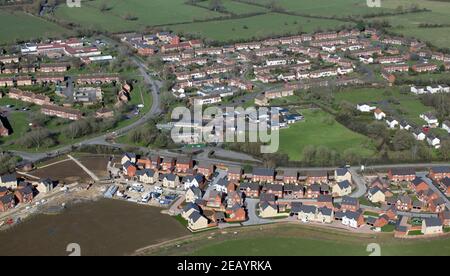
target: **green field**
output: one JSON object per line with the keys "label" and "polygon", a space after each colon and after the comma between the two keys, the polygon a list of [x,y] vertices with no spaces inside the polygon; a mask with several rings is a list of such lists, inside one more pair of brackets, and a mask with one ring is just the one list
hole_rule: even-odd
{"label": "green field", "polygon": [[[70,8],[65,5],[60,5],[57,9],[55,15],[59,20],[78,24],[83,27],[104,30],[111,32],[138,31],[143,28],[150,26],[171,24],[175,23],[192,22],[196,20],[202,20],[222,16],[223,14],[205,9],[185,4],[183,0],[153,0],[149,1],[143,0],[129,0],[125,1],[117,0],[110,0],[108,1],[98,0],[92,1],[82,1],[82,8]],[[135,17],[135,20],[126,20],[127,14],[131,17]],[[100,9],[106,2],[106,9]]]}
{"label": "green field", "polygon": [[46,38],[59,37],[63,35],[70,35],[74,33],[57,25],[32,15],[17,11],[13,12],[10,12],[6,10],[0,10],[0,44],[5,44],[18,41],[35,39],[38,38]]}
{"label": "green field", "polygon": [[324,30],[333,29],[345,24],[345,22],[334,20],[324,19],[308,18],[276,13],[269,13],[267,14],[237,19],[225,20],[221,20],[205,23],[200,22],[187,24],[174,25],[169,27],[173,31],[195,35],[201,37],[223,42],[228,41],[234,41],[253,38],[262,38],[269,37],[273,35],[279,35],[296,34],[300,32],[305,32],[309,33],[320,29]]}
{"label": "green field", "polygon": [[381,89],[373,88],[353,88],[335,93],[335,98],[338,103],[344,101],[354,104],[368,102],[376,102],[385,101],[385,104],[379,106],[383,111],[391,115],[396,115],[417,124],[422,124],[425,122],[418,116],[421,114],[428,111],[433,111],[433,108],[423,105],[417,97],[411,93],[401,93],[399,88],[385,88]]}
{"label": "green field", "polygon": [[[351,131],[335,121],[332,117],[323,111],[319,110],[302,110],[300,111],[305,117],[305,121],[294,124],[285,129],[280,131],[280,152],[288,154],[291,160],[301,160],[303,150],[307,145],[320,146],[325,146],[338,152],[341,153],[348,149],[354,150],[365,156],[373,155],[372,144],[370,139],[360,134]],[[330,124],[326,118],[330,117],[332,124]]]}
{"label": "green field", "polygon": [[[222,0],[222,4],[225,9],[225,13],[226,12],[238,15],[253,13],[267,12],[268,10],[265,8],[239,2],[236,2],[232,0]],[[207,8],[209,8],[212,1],[210,0],[205,0],[207,1],[199,2],[198,5]]]}

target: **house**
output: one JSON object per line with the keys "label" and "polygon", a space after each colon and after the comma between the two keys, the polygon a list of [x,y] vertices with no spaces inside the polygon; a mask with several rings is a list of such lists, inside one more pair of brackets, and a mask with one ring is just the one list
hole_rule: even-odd
{"label": "house", "polygon": [[306,184],[323,183],[328,183],[328,172],[326,171],[321,170],[317,171],[311,171],[307,173]]}
{"label": "house", "polygon": [[450,211],[444,211],[439,214],[439,218],[441,219],[443,225],[446,226],[450,226]]}
{"label": "house", "polygon": [[176,163],[176,171],[179,173],[185,173],[189,170],[193,168],[193,160],[190,158],[178,158],[177,162]]}
{"label": "house", "polygon": [[393,168],[388,171],[388,179],[391,181],[396,182],[407,181],[411,181],[415,179],[416,177],[415,169],[411,168]]}
{"label": "house", "polygon": [[220,192],[225,193],[229,192],[228,191],[228,188],[229,182],[227,178],[225,177],[226,178],[222,178],[216,181],[214,185],[213,184],[213,189]]}
{"label": "house", "polygon": [[420,119],[421,118],[426,121],[429,126],[433,127],[437,127],[439,123],[439,122],[436,116],[430,112],[428,112],[420,115]]}
{"label": "house", "polygon": [[450,134],[450,121],[447,120],[443,122],[442,125],[442,129],[446,131]]}
{"label": "house", "polygon": [[304,197],[304,188],[302,185],[286,184],[284,185],[283,194],[283,198],[288,199],[299,199]]}
{"label": "house", "polygon": [[356,109],[361,112],[369,112],[373,111],[378,107],[369,104],[367,103],[360,103],[362,104],[357,104],[357,105]]}
{"label": "house", "polygon": [[143,169],[145,170],[140,170],[136,172],[136,176],[137,176],[139,181],[143,183],[149,184],[153,184],[157,182],[159,178],[159,174],[158,172],[151,169]]}
{"label": "house", "polygon": [[350,182],[346,180],[339,182],[332,187],[332,191],[333,195],[338,196],[343,196],[351,194],[352,190],[352,188]]}
{"label": "house", "polygon": [[319,207],[324,207],[331,208],[335,207],[333,205],[333,197],[330,195],[328,195],[320,194],[317,199],[316,205]]}
{"label": "house", "polygon": [[207,199],[207,206],[211,208],[221,208],[223,207],[223,203],[224,195],[223,193],[215,190],[211,191],[210,192]]}
{"label": "house", "polygon": [[161,165],[162,170],[171,172],[174,169],[175,165],[175,160],[174,158],[166,157],[168,158],[163,158]]}
{"label": "house", "polygon": [[262,193],[261,193],[259,198],[260,200],[260,202],[267,202],[275,204],[277,201],[277,199],[275,195],[274,194]]}
{"label": "house", "polygon": [[418,141],[424,141],[427,137],[426,133],[421,129],[415,129],[413,132],[413,134],[414,138]]}
{"label": "house", "polygon": [[390,219],[389,218],[387,215],[384,214],[380,216],[375,220],[374,227],[381,228],[387,225],[388,224]]}
{"label": "house", "polygon": [[318,198],[320,194],[321,190],[321,185],[316,183],[307,187],[306,192],[306,197],[309,198]]}
{"label": "house", "polygon": [[192,187],[196,187],[197,188],[201,187],[204,183],[204,175],[199,173],[193,176],[192,175],[186,176],[182,179],[182,182],[185,190],[187,190]]}
{"label": "house", "polygon": [[292,170],[285,170],[283,173],[283,183],[288,184],[294,184],[298,183],[298,171]]}
{"label": "house", "polygon": [[383,191],[383,190],[376,186],[371,188],[370,188],[368,192],[368,199],[373,203],[381,203],[386,201],[386,195]]}
{"label": "house", "polygon": [[135,154],[133,153],[126,153],[122,156],[121,160],[121,164],[123,165],[128,162],[133,163],[133,164],[136,163],[137,158]]}
{"label": "house", "polygon": [[181,215],[184,219],[188,220],[189,216],[194,212],[199,212],[201,211],[199,206],[197,204],[193,203],[188,203],[188,204],[184,206],[181,212]]}
{"label": "house", "polygon": [[231,208],[236,205],[242,206],[243,202],[242,198],[239,192],[233,191],[228,193],[225,199],[227,208]]}
{"label": "house", "polygon": [[195,187],[191,187],[186,191],[185,196],[185,198],[186,202],[191,203],[195,203],[196,201],[197,200],[202,198],[202,192],[199,188],[194,186]]}
{"label": "house", "polygon": [[424,178],[416,177],[415,179],[411,181],[409,185],[411,190],[413,190],[417,193],[419,193],[421,191],[425,191],[429,189],[430,188],[427,183],[422,179]]}
{"label": "house", "polygon": [[332,208],[322,207],[317,209],[316,222],[325,223],[332,223],[333,219],[334,219],[333,214],[334,216],[334,212]]}
{"label": "house", "polygon": [[261,187],[260,186],[258,183],[252,183],[244,182],[246,183],[242,183],[239,187],[239,190],[240,192],[245,194],[246,197],[253,198],[259,198],[260,196]]}
{"label": "house", "polygon": [[426,139],[427,139],[427,143],[431,146],[437,149],[439,149],[441,146],[441,139],[436,136],[432,134],[429,134]]}
{"label": "house", "polygon": [[438,218],[426,218],[422,220],[422,226],[421,233],[425,235],[440,234],[444,233],[443,232],[443,225],[440,219]]}
{"label": "house", "polygon": [[244,208],[237,204],[236,203],[233,207],[229,208],[226,211],[227,216],[228,214],[228,218],[225,218],[225,221],[228,222],[234,222],[245,221],[247,217],[247,214]]}
{"label": "house", "polygon": [[302,205],[298,207],[298,210],[294,210],[297,215],[298,219],[305,223],[310,222],[314,222],[316,219],[317,207],[310,205]]}
{"label": "house", "polygon": [[450,196],[450,178],[448,177],[446,178],[444,178],[441,182],[441,186],[443,189],[446,195],[446,196]]}
{"label": "house", "polygon": [[402,211],[410,211],[412,208],[412,200],[409,196],[405,195],[401,195],[400,197],[399,195],[395,203],[397,210]]}
{"label": "house", "polygon": [[194,211],[188,218],[188,228],[193,231],[204,229],[208,227],[208,219],[202,215],[198,212]]}
{"label": "house", "polygon": [[10,209],[14,208],[15,204],[15,198],[13,194],[7,194],[5,195],[0,197],[0,210],[1,212],[5,212],[9,210]]}
{"label": "house", "polygon": [[437,198],[433,200],[429,201],[428,206],[429,210],[434,213],[438,213],[442,212],[446,210],[446,203],[444,199],[440,197]]}
{"label": "house", "polygon": [[48,178],[44,179],[39,180],[36,186],[36,190],[40,193],[46,193],[51,192],[54,188],[56,183],[52,180]]}
{"label": "house", "polygon": [[409,130],[413,128],[414,127],[405,120],[401,120],[399,124],[400,129],[403,130]]}
{"label": "house", "polygon": [[83,114],[82,112],[75,109],[72,109],[54,105],[43,105],[41,109],[41,113],[48,116],[54,116],[60,118],[76,121],[76,120],[80,120],[82,118]]}
{"label": "house", "polygon": [[259,216],[263,218],[267,218],[276,217],[278,214],[278,206],[272,203],[267,202],[265,201],[261,201],[259,205]]}
{"label": "house", "polygon": [[18,184],[18,181],[15,174],[7,174],[5,175],[1,175],[0,178],[0,185],[1,187],[5,187],[11,189],[16,189]]}
{"label": "house", "polygon": [[271,194],[275,195],[278,199],[283,197],[283,185],[275,184],[268,184],[263,186],[262,190],[264,193]]}
{"label": "house", "polygon": [[137,172],[137,168],[134,164],[129,161],[127,161],[123,166],[123,170],[125,175],[132,178],[133,177],[135,177]]}
{"label": "house", "polygon": [[274,169],[266,168],[255,168],[253,169],[252,180],[254,182],[262,182],[273,183],[275,178],[275,171]]}
{"label": "house", "polygon": [[[175,189],[180,186],[180,181],[178,176],[174,174],[170,173],[171,174],[166,174],[162,175],[162,182],[164,187]],[[160,179],[161,181],[161,177],[160,175]]]}
{"label": "house", "polygon": [[364,218],[361,212],[347,211],[345,212],[336,212],[335,214],[335,218],[339,219],[337,220],[342,220],[342,224],[356,229],[365,224]]}
{"label": "house", "polygon": [[359,210],[360,206],[359,200],[357,198],[353,198],[348,196],[344,196],[342,199],[341,204],[341,210],[344,211],[352,211],[357,212],[355,211]]}
{"label": "house", "polygon": [[229,166],[227,170],[227,176],[230,181],[240,181],[242,177],[242,168],[238,166]]}
{"label": "house", "polygon": [[214,165],[208,162],[200,162],[197,166],[197,172],[203,175],[207,178],[209,179],[214,172]]}
{"label": "house", "polygon": [[385,121],[388,126],[390,129],[394,129],[399,125],[399,121],[397,119],[390,117],[386,117]]}
{"label": "house", "polygon": [[335,170],[334,176],[334,180],[338,182],[347,181],[350,183],[352,183],[352,176],[350,172],[347,168],[339,168]]}
{"label": "house", "polygon": [[32,201],[33,199],[33,191],[31,187],[30,186],[26,186],[26,187],[19,189],[17,189],[14,193],[14,194],[16,198],[19,203],[28,203]]}
{"label": "house", "polygon": [[417,95],[426,94],[428,91],[426,87],[420,86],[412,86],[410,89],[411,92]]}

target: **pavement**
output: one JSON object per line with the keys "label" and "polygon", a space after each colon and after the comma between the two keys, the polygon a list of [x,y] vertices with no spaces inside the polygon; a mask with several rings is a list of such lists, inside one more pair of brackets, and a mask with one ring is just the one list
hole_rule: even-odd
{"label": "pavement", "polygon": [[281,221],[281,219],[279,220],[275,220],[265,219],[258,217],[256,213],[258,204],[259,203],[259,199],[246,198],[245,200],[246,206],[248,213],[248,220],[242,223],[242,225],[246,226],[255,225],[266,224]]}

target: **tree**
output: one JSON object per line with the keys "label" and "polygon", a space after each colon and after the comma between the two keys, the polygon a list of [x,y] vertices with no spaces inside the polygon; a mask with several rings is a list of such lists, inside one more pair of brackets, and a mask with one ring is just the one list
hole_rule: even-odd
{"label": "tree", "polygon": [[450,140],[446,140],[442,141],[440,150],[441,154],[443,160],[448,161],[450,160]]}
{"label": "tree", "polygon": [[415,143],[415,139],[411,133],[405,130],[400,130],[395,133],[395,134],[393,138],[392,143],[393,146],[396,151],[408,150],[412,148]]}
{"label": "tree", "polygon": [[225,9],[221,0],[211,0],[209,7],[212,10],[217,12],[220,11],[224,11]]}
{"label": "tree", "polygon": [[316,155],[316,150],[315,146],[311,145],[307,145],[303,150],[303,154],[302,152],[304,162],[309,165],[310,165],[314,164]]}

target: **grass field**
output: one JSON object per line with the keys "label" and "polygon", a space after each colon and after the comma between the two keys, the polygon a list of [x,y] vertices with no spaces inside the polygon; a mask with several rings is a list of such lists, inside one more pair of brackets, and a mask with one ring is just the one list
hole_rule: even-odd
{"label": "grass field", "polygon": [[301,32],[313,32],[319,29],[325,30],[328,29],[333,29],[345,24],[345,22],[334,20],[324,19],[308,18],[276,13],[270,13],[261,15],[238,19],[222,20],[205,23],[200,22],[187,24],[174,25],[169,27],[173,31],[191,34],[201,37],[219,41],[233,41],[245,39],[268,37],[275,34],[279,35],[294,34]]}
{"label": "grass field", "polygon": [[369,88],[360,88],[354,89],[354,88],[335,93],[335,98],[337,102],[346,101],[354,104],[368,102],[377,102],[385,101],[380,106],[380,108],[392,115],[397,115],[401,117],[417,124],[422,124],[425,122],[418,116],[421,114],[428,111],[433,111],[433,107],[428,107],[422,104],[418,98],[418,97],[410,93],[405,94],[400,92],[399,88],[387,88],[383,89]]}
{"label": "grass field", "polygon": [[[126,0],[128,1],[114,0],[105,1],[99,0],[92,1],[82,1],[82,8],[70,8],[64,5],[60,5],[57,10],[55,16],[62,21],[71,22],[78,24],[84,27],[104,30],[112,32],[135,31],[149,26],[170,24],[175,23],[191,22],[202,19],[206,19],[223,16],[221,13],[210,11],[206,9],[184,4],[185,0],[154,0],[150,1],[142,0]],[[126,15],[137,18],[135,20],[125,20]],[[107,8],[102,11],[102,6],[105,2]]]}
{"label": "grass field", "polygon": [[158,255],[185,255],[208,256],[310,256],[351,256],[355,255],[368,256],[367,246],[372,243],[380,244],[382,256],[399,255],[450,255],[450,238],[444,238],[429,240],[407,240],[395,239],[392,233],[368,234],[356,234],[341,230],[334,230],[313,226],[286,224],[270,225],[237,229],[235,234],[223,234],[217,233],[216,235],[206,234],[213,237],[209,240],[206,235],[200,235],[193,241],[181,243],[181,248],[176,246],[165,248],[153,254]]}
{"label": "grass field", "polygon": [[305,116],[305,121],[294,124],[287,129],[280,131],[280,152],[288,154],[291,160],[301,160],[303,150],[307,145],[320,146],[325,146],[342,154],[346,149],[352,149],[366,156],[373,154],[372,145],[370,139],[354,132],[346,128],[332,119],[332,124],[327,123],[327,118],[331,116],[320,110],[303,110],[299,111]]}
{"label": "grass field", "polygon": [[[226,12],[238,15],[248,14],[251,13],[266,12],[269,11],[265,8],[247,4],[239,2],[236,2],[232,0],[222,0],[223,7],[224,7]],[[201,7],[209,8],[212,1],[210,0],[206,0],[208,1],[199,2],[198,5],[203,6]]]}
{"label": "grass field", "polygon": [[73,33],[69,30],[65,29],[55,24],[42,19],[19,11],[11,12],[4,10],[0,10],[0,45],[17,41],[27,40],[44,37],[58,37],[62,35],[69,35]]}

